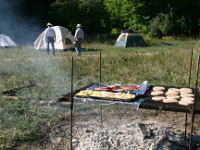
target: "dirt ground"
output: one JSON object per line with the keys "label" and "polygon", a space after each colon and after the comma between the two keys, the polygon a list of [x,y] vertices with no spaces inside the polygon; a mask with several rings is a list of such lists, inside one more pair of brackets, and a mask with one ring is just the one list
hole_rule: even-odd
{"label": "dirt ground", "polygon": [[[74,150],[144,150],[188,150],[190,142],[191,120],[191,114],[187,114],[187,127],[185,124],[186,113],[173,112],[158,110],[147,110],[141,109],[137,110],[130,108],[125,108],[122,112],[119,106],[119,112],[108,109],[101,110],[91,105],[92,109],[80,110],[80,111],[75,109],[73,112],[72,132],[73,138],[71,139],[71,126],[70,111],[63,115],[63,118],[58,122],[53,124],[48,122],[44,129],[45,136],[37,140],[21,143],[17,143],[11,150],[69,150],[71,147],[71,141],[72,139],[72,146]],[[200,115],[196,114],[192,136],[192,150],[200,150]],[[185,126],[186,128],[186,135],[185,132]]]}

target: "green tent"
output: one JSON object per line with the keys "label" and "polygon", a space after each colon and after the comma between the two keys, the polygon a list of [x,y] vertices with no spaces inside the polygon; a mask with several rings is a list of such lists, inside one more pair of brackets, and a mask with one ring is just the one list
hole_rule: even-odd
{"label": "green tent", "polygon": [[116,44],[115,42],[115,46],[124,47],[145,47],[147,46],[145,41],[141,35],[139,31],[131,29],[126,29],[128,30],[125,30],[121,33],[117,39]]}

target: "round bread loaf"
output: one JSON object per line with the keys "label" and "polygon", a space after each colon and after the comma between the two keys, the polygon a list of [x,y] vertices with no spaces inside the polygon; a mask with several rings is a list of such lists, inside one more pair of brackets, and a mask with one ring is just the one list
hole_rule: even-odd
{"label": "round bread loaf", "polygon": [[172,98],[170,99],[164,99],[163,102],[166,103],[178,103],[178,100]]}
{"label": "round bread loaf", "polygon": [[194,98],[192,97],[185,97],[180,99],[182,100],[180,101],[194,101]]}
{"label": "round bread loaf", "polygon": [[155,86],[154,88],[153,86],[153,91],[164,91],[165,89],[165,87],[159,86]]}
{"label": "round bread loaf", "polygon": [[178,100],[180,100],[182,98],[178,95],[170,95],[166,97],[168,98],[166,99],[171,99],[172,98]]}
{"label": "round bread loaf", "polygon": [[168,96],[174,96],[179,95],[179,92],[175,91],[172,91],[164,93]]}
{"label": "round bread loaf", "polygon": [[180,88],[180,91],[190,91],[191,90],[192,92],[192,89],[190,88]]}
{"label": "round bread loaf", "polygon": [[164,98],[165,100],[165,97],[163,96],[155,96],[151,98],[153,99],[151,100],[159,101],[163,101]]}
{"label": "round bread loaf", "polygon": [[187,90],[185,91],[181,91],[180,94],[192,94],[194,92],[191,90]]}
{"label": "round bread loaf", "polygon": [[181,94],[181,97],[194,97],[194,94]]}
{"label": "round bread loaf", "polygon": [[152,91],[151,94],[153,96],[157,96],[164,95],[164,92],[162,91]]}
{"label": "round bread loaf", "polygon": [[190,106],[188,105],[193,105],[195,103],[191,101],[179,101],[179,104],[181,105]]}
{"label": "round bread loaf", "polygon": [[172,91],[180,92],[180,89],[176,88],[170,88],[169,87],[168,92],[174,92]]}

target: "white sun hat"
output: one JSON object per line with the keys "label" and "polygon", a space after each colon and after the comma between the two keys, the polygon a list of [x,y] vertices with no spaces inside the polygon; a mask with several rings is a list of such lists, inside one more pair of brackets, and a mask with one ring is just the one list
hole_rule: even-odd
{"label": "white sun hat", "polygon": [[76,28],[77,27],[82,27],[81,24],[77,24]]}
{"label": "white sun hat", "polygon": [[52,26],[54,24],[49,23],[48,22],[46,26]]}

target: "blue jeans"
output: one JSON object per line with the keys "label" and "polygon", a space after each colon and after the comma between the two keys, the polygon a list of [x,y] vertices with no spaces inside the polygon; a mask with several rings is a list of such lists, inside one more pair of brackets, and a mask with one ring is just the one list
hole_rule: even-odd
{"label": "blue jeans", "polygon": [[75,48],[77,55],[81,55],[81,49],[82,39],[78,38],[80,39],[76,39],[76,40]]}
{"label": "blue jeans", "polygon": [[47,37],[46,45],[47,49],[47,53],[49,56],[49,44],[51,44],[52,50],[52,54],[54,57],[55,53],[54,41],[54,37]]}

